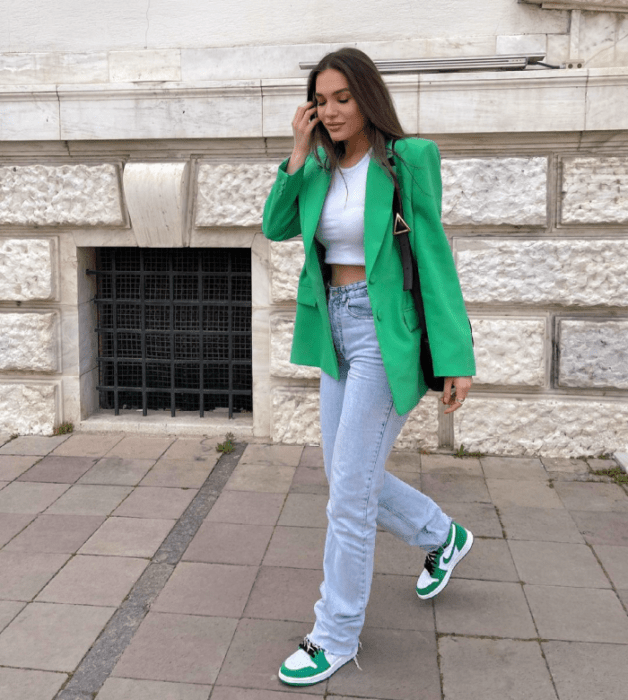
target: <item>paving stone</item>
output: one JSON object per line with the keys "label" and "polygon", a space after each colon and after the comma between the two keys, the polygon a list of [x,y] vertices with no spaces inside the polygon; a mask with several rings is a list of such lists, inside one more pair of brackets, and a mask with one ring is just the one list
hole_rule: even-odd
{"label": "paving stone", "polygon": [[277,466],[285,466],[294,467],[298,466],[303,451],[303,447],[298,445],[278,445],[256,444],[248,444],[240,460],[240,465]]}
{"label": "paving stone", "polygon": [[[245,688],[216,687],[212,695],[212,700],[285,700],[285,692]],[[313,696],[304,693],[290,691],[290,700],[305,700]],[[349,698],[343,697],[342,700],[352,700]]]}
{"label": "paving stone", "polygon": [[628,644],[628,618],[614,592],[610,590],[587,589],[566,587],[526,585],[524,589],[541,637],[550,640],[599,642]]}
{"label": "paving stone", "polygon": [[426,473],[425,468],[422,477],[423,492],[437,502],[445,501],[452,502],[483,502],[487,503],[491,500],[483,477],[462,475],[439,472]]}
{"label": "paving stone", "polygon": [[591,470],[603,470],[612,469],[618,466],[615,460],[611,459],[588,458],[587,462]]}
{"label": "paving stone", "polygon": [[0,635],[0,665],[12,666],[43,670],[72,672],[114,612],[113,608],[105,608],[92,606],[66,605],[34,602],[28,605],[8,627]]}
{"label": "paving stone", "polygon": [[404,576],[375,573],[373,577],[371,593],[366,612],[366,626],[372,628],[379,627],[393,629],[421,630],[428,632],[435,632],[434,617],[432,605],[425,601],[420,601],[416,595],[416,575]]}
{"label": "paving stone", "polygon": [[620,698],[625,695],[628,684],[628,665],[626,661],[626,647],[609,644],[579,643],[575,642],[552,641],[543,643],[543,647],[558,693],[560,700],[583,700]]}
{"label": "paving stone", "polygon": [[617,593],[619,598],[627,612],[628,612],[628,589],[621,589],[617,591]]}
{"label": "paving stone", "polygon": [[100,526],[105,518],[98,516],[59,515],[41,514],[26,529],[5,546],[4,551],[27,552],[44,552],[75,553],[81,546]]}
{"label": "paving stone", "polygon": [[0,668],[0,697],[12,700],[52,700],[67,678],[66,674],[60,673],[8,668]]}
{"label": "paving stone", "polygon": [[4,481],[11,481],[17,478],[35,464],[41,458],[37,456],[0,455],[0,479]]}
{"label": "paving stone", "polygon": [[215,680],[233,636],[238,620],[227,618],[149,612],[112,672],[112,677],[118,677],[200,684],[212,684]]}
{"label": "paving stone", "polygon": [[513,506],[500,507],[500,516],[508,539],[517,540],[546,541],[572,543],[584,543],[584,540],[569,512],[563,509],[545,508],[528,508]]}
{"label": "paving stone", "polygon": [[126,485],[136,486],[143,479],[151,468],[156,462],[152,459],[136,459],[112,457],[107,457],[99,460],[86,474],[79,479],[80,484]]}
{"label": "paving stone", "polygon": [[261,566],[244,612],[244,617],[308,622],[312,623],[315,619],[313,608],[314,604],[320,597],[319,587],[323,577],[321,569],[299,569],[284,567],[277,567]]}
{"label": "paving stone", "polygon": [[480,458],[484,475],[488,478],[518,480],[547,480],[549,477],[541,461],[536,458],[526,458],[498,457],[493,456]]}
{"label": "paving stone", "polygon": [[138,486],[114,512],[114,515],[141,518],[179,519],[197,493],[197,489],[162,488],[160,487]]}
{"label": "paving stone", "polygon": [[222,437],[214,437],[190,438],[179,438],[168,447],[161,459],[203,462],[210,464],[214,464],[218,461],[220,454],[215,447],[222,441]]}
{"label": "paving stone", "polygon": [[423,567],[426,553],[418,547],[412,547],[400,539],[388,532],[377,532],[374,560],[374,571],[380,573],[418,576]]}
{"label": "paving stone", "polygon": [[293,477],[290,489],[291,492],[304,493],[309,493],[328,496],[329,490],[327,481],[323,467],[315,467],[299,466],[296,470]]}
{"label": "paving stone", "polygon": [[115,556],[144,557],[152,557],[164,539],[175,523],[175,520],[110,517],[79,550],[80,554],[89,554]]}
{"label": "paving stone", "polygon": [[287,496],[278,524],[285,526],[301,526],[327,528],[326,506],[328,501],[328,497],[324,495],[292,493]]}
{"label": "paving stone", "polygon": [[0,631],[6,627],[17,615],[23,608],[25,604],[24,602],[10,601],[0,601]]}
{"label": "paving stone", "polygon": [[453,518],[456,522],[468,529],[477,537],[503,538],[502,527],[498,517],[494,505],[482,503],[446,502],[439,502],[439,506],[448,516]]}
{"label": "paving stone", "polygon": [[586,473],[589,471],[587,463],[583,460],[572,458],[550,458],[542,457],[541,459],[545,467],[548,472],[582,473]]}
{"label": "paving stone", "polygon": [[554,489],[550,488],[549,483],[538,481],[528,481],[508,479],[495,479],[487,478],[486,482],[490,493],[490,498],[498,509],[514,506],[532,508],[564,508]]}
{"label": "paving stone", "polygon": [[[311,623],[250,619],[245,618],[240,620],[216,682],[216,688],[223,686],[232,686],[262,690],[285,691],[287,687],[279,681],[277,674],[282,662],[295,651],[305,635],[312,631]],[[322,696],[325,692],[328,683],[323,682],[312,686],[297,689],[299,693]]]}
{"label": "paving stone", "polygon": [[296,469],[295,467],[286,466],[250,465],[243,465],[239,463],[225,487],[226,490],[233,490],[278,493],[285,493],[289,491]]}
{"label": "paving stone", "polygon": [[201,526],[185,552],[182,559],[188,561],[244,565],[260,565],[273,531],[272,527],[266,526],[211,522],[205,522]]}
{"label": "paving stone", "polygon": [[330,694],[342,694],[353,693],[358,695],[403,700],[417,696],[418,688],[422,700],[440,700],[441,696],[439,669],[437,663],[436,642],[434,634],[423,631],[364,628],[361,637],[363,646],[358,655],[361,670],[352,662],[348,663],[328,680],[328,690]]}
{"label": "paving stone", "polygon": [[0,492],[0,513],[13,513],[34,514],[43,511],[53,503],[70,487],[66,484],[27,483],[14,481]]}
{"label": "paving stone", "polygon": [[562,482],[555,482],[555,489],[567,509],[572,510],[584,511],[621,512],[628,513],[628,496],[622,488],[616,484]]}
{"label": "paving stone", "polygon": [[50,514],[101,515],[109,515],[133,489],[129,486],[86,485],[76,484],[68,489],[46,512]]}
{"label": "paving stone", "polygon": [[71,559],[37,597],[37,602],[65,603],[79,605],[89,605],[105,607],[116,607],[120,605],[148,564],[147,560],[128,557],[109,557],[78,555]]}
{"label": "paving stone", "polygon": [[152,611],[240,618],[242,614],[258,571],[256,566],[238,566],[219,564],[208,564],[180,562],[164,588],[152,606]]}
{"label": "paving stone", "polygon": [[422,490],[422,473],[417,471],[413,472],[400,470],[393,468],[388,470],[388,473],[414,488],[420,491]]}
{"label": "paving stone", "polygon": [[19,477],[18,481],[61,483],[74,483],[89,469],[94,465],[95,459],[83,457],[62,457],[50,455],[45,457],[39,462]]}
{"label": "paving stone", "polygon": [[390,454],[386,463],[385,468],[389,471],[393,470],[402,472],[419,473],[421,472],[422,456],[417,453],[413,453],[406,451],[393,451]]}
{"label": "paving stone", "polygon": [[456,475],[462,475],[484,477],[479,459],[475,458],[459,458],[452,455],[435,455],[423,455],[421,458],[421,470],[425,473],[442,473]]}
{"label": "paving stone", "polygon": [[24,529],[27,525],[35,519],[36,514],[2,513],[0,513],[0,548],[8,542],[18,533]]}
{"label": "paving stone", "polygon": [[79,433],[71,436],[61,445],[55,449],[54,454],[62,456],[74,456],[93,457],[98,458],[103,456],[125,437],[123,433],[113,434],[114,433],[102,434]]}
{"label": "paving stone", "polygon": [[125,437],[114,445],[106,454],[107,458],[140,459],[151,459],[156,460],[162,456],[168,448],[174,441],[174,437],[149,437],[134,435],[130,435]]}
{"label": "paving stone", "polygon": [[30,601],[66,562],[70,556],[65,554],[35,553],[11,552],[1,551],[0,556],[0,598],[10,600]]}
{"label": "paving stone", "polygon": [[628,589],[628,547],[620,547],[605,545],[595,545],[593,549],[599,558],[602,564],[616,589]]}
{"label": "paving stone", "polygon": [[575,587],[584,588],[610,588],[610,583],[599,565],[589,547],[583,544],[524,541],[510,541],[509,545],[518,571],[523,582],[531,584]]}
{"label": "paving stone", "polygon": [[141,486],[173,487],[186,488],[200,488],[203,484],[215,466],[215,462],[180,459],[170,459],[160,458],[140,482]]}
{"label": "paving stone", "polygon": [[260,493],[233,491],[223,491],[206,517],[205,522],[220,522],[253,525],[265,525],[274,526],[277,522],[283,506],[285,498],[284,494]]}
{"label": "paving stone", "polygon": [[521,639],[537,638],[536,632],[524,594],[519,584],[507,582],[493,582],[466,580],[455,580],[449,584],[445,590],[440,593],[434,603],[437,632],[443,634],[477,635]]}
{"label": "paving stone", "polygon": [[97,700],[207,700],[211,691],[211,686],[180,683],[126,679],[109,677],[96,697]]}
{"label": "paving stone", "polygon": [[569,512],[587,542],[594,545],[600,544],[607,545],[628,546],[628,513],[612,512],[608,513],[592,511],[577,511],[573,510]]}
{"label": "paving stone", "polygon": [[323,555],[326,531],[321,528],[289,527],[276,526],[263,560],[264,566],[272,566],[315,569],[322,569],[323,561]]}
{"label": "paving stone", "polygon": [[34,455],[44,456],[50,453],[68,439],[69,435],[62,435],[53,437],[31,436],[21,436],[3,445],[0,449],[0,454],[29,456]]}
{"label": "paving stone", "polygon": [[467,700],[471,698],[481,698],[485,700],[530,700],[556,700],[556,695],[538,642],[528,641],[452,638],[446,637],[439,640],[444,695],[449,700]]}
{"label": "paving stone", "polygon": [[506,541],[502,539],[492,539],[476,538],[471,550],[455,569],[452,575],[453,578],[461,578],[481,580],[504,581],[519,581],[519,577]]}
{"label": "paving stone", "polygon": [[316,446],[310,446],[306,445],[303,449],[299,463],[299,466],[310,467],[324,467],[324,460],[322,447]]}

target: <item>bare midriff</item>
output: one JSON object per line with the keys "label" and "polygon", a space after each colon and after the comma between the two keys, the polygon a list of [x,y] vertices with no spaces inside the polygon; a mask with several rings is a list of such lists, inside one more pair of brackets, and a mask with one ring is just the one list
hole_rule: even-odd
{"label": "bare midriff", "polygon": [[349,285],[366,279],[365,267],[357,265],[342,265],[332,264],[331,266],[332,270],[331,285],[335,287]]}

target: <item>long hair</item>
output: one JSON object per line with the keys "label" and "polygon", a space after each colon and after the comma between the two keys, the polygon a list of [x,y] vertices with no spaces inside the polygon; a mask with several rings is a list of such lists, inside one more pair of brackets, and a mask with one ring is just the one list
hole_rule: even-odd
{"label": "long hair", "polygon": [[[388,89],[373,61],[363,52],[355,48],[345,47],[324,56],[310,73],[307,86],[307,100],[315,102],[316,82],[318,76],[323,70],[334,69],[343,74],[347,81],[350,92],[357,104],[365,120],[364,130],[373,150],[373,156],[389,175],[397,187],[396,177],[389,164],[386,143],[388,139],[403,139],[406,135],[400,123]],[[335,170],[345,153],[344,141],[334,142],[321,122],[315,126],[312,142],[312,154],[321,167],[331,171]],[[325,149],[326,156],[325,163],[322,162],[317,148],[321,146]]]}

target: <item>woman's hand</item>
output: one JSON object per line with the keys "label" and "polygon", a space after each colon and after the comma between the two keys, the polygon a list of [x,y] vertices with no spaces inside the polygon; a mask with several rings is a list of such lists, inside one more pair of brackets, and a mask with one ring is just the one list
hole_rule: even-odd
{"label": "woman's hand", "polygon": [[445,377],[444,390],[441,400],[448,408],[443,412],[446,414],[456,411],[463,403],[472,385],[472,377]]}
{"label": "woman's hand", "polygon": [[315,103],[310,101],[303,104],[298,107],[292,122],[292,127],[294,139],[294,145],[292,154],[287,167],[287,173],[292,174],[302,167],[310,151],[313,130],[320,120],[316,113],[317,108]]}

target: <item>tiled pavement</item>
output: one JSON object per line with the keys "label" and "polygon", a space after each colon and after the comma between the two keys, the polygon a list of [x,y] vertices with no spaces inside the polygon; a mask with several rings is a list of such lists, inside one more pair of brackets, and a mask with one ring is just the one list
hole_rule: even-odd
{"label": "tiled pavement", "polygon": [[[591,475],[586,461],[490,457],[458,459],[443,455],[393,454],[388,468],[439,501],[445,510],[476,533],[476,544],[446,590],[432,602],[420,602],[413,591],[423,556],[384,532],[378,534],[374,581],[359,658],[361,671],[351,662],[323,684],[294,690],[278,683],[276,669],[311,627],[321,574],[326,492],[319,448],[249,444],[218,460],[215,439],[157,438],[81,433],[53,438],[27,437],[0,441],[0,698],[17,700],[280,700],[290,693],[296,698],[463,700],[586,700],[624,697],[628,683],[628,497],[626,488]],[[591,461],[593,469],[609,463]]]}

